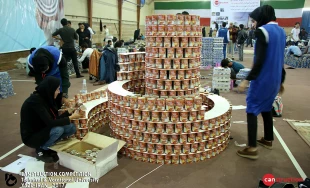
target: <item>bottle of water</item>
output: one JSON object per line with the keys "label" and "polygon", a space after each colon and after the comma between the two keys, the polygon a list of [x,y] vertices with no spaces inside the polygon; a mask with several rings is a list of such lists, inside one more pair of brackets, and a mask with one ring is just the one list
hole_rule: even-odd
{"label": "bottle of water", "polygon": [[83,79],[82,90],[79,92],[82,94],[87,94],[87,88],[86,83],[86,79]]}

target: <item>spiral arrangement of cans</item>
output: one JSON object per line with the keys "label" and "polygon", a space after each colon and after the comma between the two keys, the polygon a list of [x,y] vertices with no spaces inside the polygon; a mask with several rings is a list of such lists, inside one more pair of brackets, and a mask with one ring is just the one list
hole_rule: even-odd
{"label": "spiral arrangement of cans", "polygon": [[[75,124],[76,128],[76,134],[71,136],[74,138],[81,139],[89,132],[97,132],[102,126],[107,125],[109,124],[109,120],[108,115],[109,112],[107,108],[108,104],[108,102],[99,103],[87,112],[80,109],[79,110],[79,106],[80,106],[94,100],[106,97],[106,90],[100,90],[102,91],[98,91],[85,94],[76,94],[74,98],[69,100],[70,102],[70,106],[68,107],[78,110],[82,117],[82,118],[71,120],[71,122]],[[66,111],[65,109],[60,109],[58,112],[59,116],[60,115]]]}
{"label": "spiral arrangement of cans", "polygon": [[[153,15],[146,18],[147,23],[145,65],[145,83],[138,83],[142,80],[131,79],[127,82],[119,81],[108,86],[108,96],[110,115],[110,122],[111,134],[116,138],[126,141],[126,145],[122,150],[123,154],[139,161],[163,164],[183,164],[201,161],[214,156],[223,151],[228,145],[230,133],[231,104],[223,97],[210,95],[206,93],[199,93],[200,77],[199,69],[200,63],[201,30],[199,24],[199,17],[192,15]],[[122,87],[116,88],[119,83]]]}

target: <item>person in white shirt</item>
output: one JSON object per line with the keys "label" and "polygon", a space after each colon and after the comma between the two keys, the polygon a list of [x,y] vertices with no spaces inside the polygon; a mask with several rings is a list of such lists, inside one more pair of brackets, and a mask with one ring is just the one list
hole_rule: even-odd
{"label": "person in white shirt", "polygon": [[105,38],[110,35],[109,33],[109,29],[105,26],[107,25],[102,26],[104,27],[104,30]]}
{"label": "person in white shirt", "polygon": [[299,40],[300,28],[300,24],[301,23],[297,22],[296,21],[295,26],[292,30],[291,33],[291,41],[293,41],[297,47]]}
{"label": "person in white shirt", "polygon": [[83,53],[81,57],[81,58],[78,59],[79,62],[82,63],[83,73],[85,70],[86,72],[89,67],[89,63],[90,57],[94,50],[92,48],[88,48],[88,45],[85,43],[81,45],[81,46]]}

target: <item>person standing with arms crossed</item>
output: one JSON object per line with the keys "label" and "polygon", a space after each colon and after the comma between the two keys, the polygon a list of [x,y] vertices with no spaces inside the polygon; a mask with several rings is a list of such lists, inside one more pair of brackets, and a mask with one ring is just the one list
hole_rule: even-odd
{"label": "person standing with arms crossed", "polygon": [[[286,41],[286,36],[284,30],[275,22],[276,20],[274,8],[268,5],[256,8],[250,15],[252,21],[256,27],[255,35],[257,39],[255,46],[254,57],[254,65],[249,75],[239,86],[239,90],[244,91],[250,81],[251,81],[246,100],[247,106],[246,110],[247,116],[248,142],[248,147],[242,150],[237,151],[238,155],[245,158],[254,159],[258,158],[257,144],[261,145],[266,148],[272,149],[273,133],[273,126],[272,105],[277,94],[284,91],[283,83],[285,78],[284,61],[284,52]],[[264,136],[260,140],[256,140],[257,136],[257,115],[262,114],[264,125]]]}
{"label": "person standing with arms crossed", "polygon": [[[74,29],[68,26],[68,22],[67,19],[63,18],[61,21],[63,28],[61,28],[57,30],[52,34],[53,38],[58,39],[63,41],[62,50],[63,53],[66,58],[70,57],[72,60],[73,65],[76,73],[76,77],[79,78],[84,77],[85,76],[81,75],[78,67],[77,54],[74,43],[74,40],[78,40],[78,36]],[[60,35],[61,38],[60,38],[56,35]]]}

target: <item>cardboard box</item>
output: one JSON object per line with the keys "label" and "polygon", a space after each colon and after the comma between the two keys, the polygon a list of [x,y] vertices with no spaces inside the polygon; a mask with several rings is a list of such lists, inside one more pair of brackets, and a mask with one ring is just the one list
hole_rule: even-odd
{"label": "cardboard box", "polygon": [[[92,178],[98,179],[107,173],[118,165],[117,160],[117,152],[125,145],[125,141],[119,140],[105,136],[91,132],[89,132],[81,141],[76,139],[70,139],[69,141],[57,143],[49,149],[56,151],[59,157],[60,166],[61,165],[72,170],[79,172],[90,172]],[[97,155],[96,164],[83,158],[72,155],[66,152],[67,149],[74,149],[80,152],[84,152],[85,150],[94,148],[95,147],[100,149]]]}

